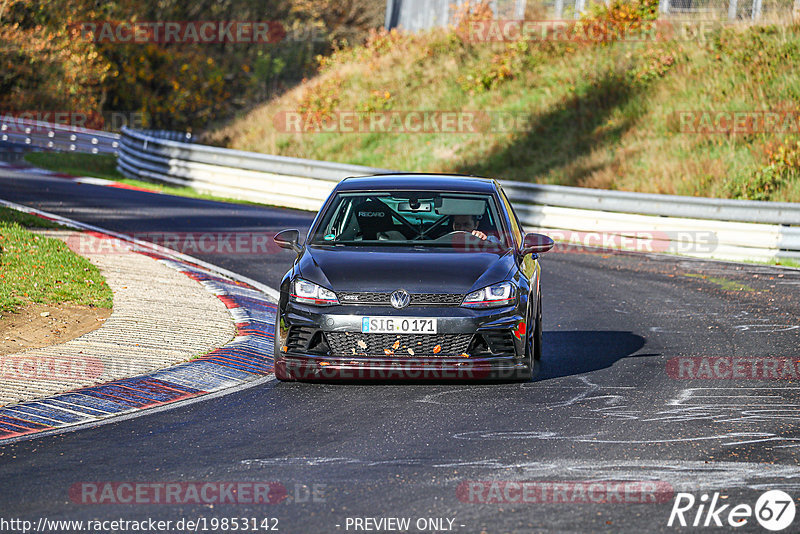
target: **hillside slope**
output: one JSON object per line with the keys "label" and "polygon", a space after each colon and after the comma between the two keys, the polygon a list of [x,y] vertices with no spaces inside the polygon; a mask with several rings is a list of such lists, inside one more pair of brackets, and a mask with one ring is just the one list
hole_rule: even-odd
{"label": "hillside slope", "polygon": [[[341,50],[322,60],[318,74],[291,91],[206,136],[207,141],[237,149],[414,171],[455,171],[523,181],[686,195],[800,201],[800,145],[797,120],[800,115],[800,26],[720,27],[691,39],[676,37],[652,40],[604,40],[597,42],[558,39],[488,43],[471,40],[463,27],[414,35],[376,32],[364,46]],[[387,114],[389,122],[420,110],[457,112],[480,125],[477,132],[413,132],[402,125],[390,132],[320,133],[332,116],[342,121],[347,112]],[[617,1],[607,11],[595,13],[585,24],[602,24],[619,17],[624,4]],[[298,112],[307,131],[296,133]],[[735,116],[721,112],[747,112],[734,123]],[[764,123],[765,111],[778,113]],[[733,123],[737,132],[723,131]]]}

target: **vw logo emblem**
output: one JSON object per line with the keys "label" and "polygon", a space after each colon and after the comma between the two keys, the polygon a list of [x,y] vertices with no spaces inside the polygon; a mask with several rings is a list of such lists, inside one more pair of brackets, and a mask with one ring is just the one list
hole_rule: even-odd
{"label": "vw logo emblem", "polygon": [[391,304],[394,308],[399,309],[406,307],[410,302],[410,295],[406,290],[402,289],[398,289],[391,294],[390,301]]}

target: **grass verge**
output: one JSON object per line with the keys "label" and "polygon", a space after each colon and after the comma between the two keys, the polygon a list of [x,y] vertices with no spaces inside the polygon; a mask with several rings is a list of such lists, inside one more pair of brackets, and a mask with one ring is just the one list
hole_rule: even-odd
{"label": "grass verge", "polygon": [[[800,137],[797,126],[800,103],[800,25],[740,25],[716,27],[696,39],[678,38],[586,42],[554,39],[537,39],[508,42],[475,42],[456,29],[414,33],[377,32],[362,46],[345,48],[321,60],[317,76],[204,136],[203,141],[242,150],[411,171],[463,172],[519,181],[679,195],[800,202]],[[452,125],[448,131],[382,122],[370,130],[370,114],[418,112],[459,112],[468,118],[477,110],[488,115],[486,127],[476,133],[462,133]],[[763,132],[757,124],[732,132],[726,118],[742,112],[756,117],[772,111],[787,123]],[[641,2],[612,2],[582,21],[602,28],[607,21],[626,20],[624,8]],[[348,133],[359,113],[365,117],[361,132]]]}
{"label": "grass verge", "polygon": [[682,276],[688,277],[699,278],[705,280],[720,287],[722,289],[728,291],[741,291],[752,292],[756,290],[741,282],[719,277],[711,277],[701,274],[687,273]]}
{"label": "grass verge", "polygon": [[57,152],[30,152],[24,155],[24,160],[33,165],[53,171],[78,176],[89,176],[111,180],[118,181],[124,178],[116,169],[116,156],[108,154],[92,154]]}
{"label": "grass verge", "polygon": [[62,240],[36,235],[25,227],[52,227],[57,226],[44,220],[6,208],[0,208],[0,312],[12,312],[29,302],[49,304],[71,303],[106,308],[112,308],[113,295],[104,278],[97,268],[86,259],[71,251]]}

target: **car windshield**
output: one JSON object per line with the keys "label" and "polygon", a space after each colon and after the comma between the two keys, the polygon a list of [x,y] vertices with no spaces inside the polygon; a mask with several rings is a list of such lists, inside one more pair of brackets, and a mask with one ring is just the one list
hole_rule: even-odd
{"label": "car windshield", "polygon": [[378,193],[341,193],[336,196],[329,208],[324,214],[310,242],[317,245],[341,245],[356,246],[373,245],[455,247],[503,249],[508,247],[494,198],[490,195],[437,192],[384,192]]}

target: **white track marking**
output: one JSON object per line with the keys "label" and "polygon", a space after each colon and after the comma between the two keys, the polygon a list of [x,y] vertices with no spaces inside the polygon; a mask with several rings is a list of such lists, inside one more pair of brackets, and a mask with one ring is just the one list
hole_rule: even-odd
{"label": "white track marking", "polygon": [[[497,477],[496,471],[500,471],[511,480],[543,480],[564,479],[587,480],[659,480],[671,484],[676,491],[698,491],[708,489],[732,490],[737,488],[770,489],[777,487],[784,489],[800,488],[800,466],[749,462],[720,462],[640,459],[634,460],[559,459],[539,461],[513,462],[497,458],[477,460],[454,458],[436,459],[428,458],[368,459],[349,457],[286,457],[282,458],[258,458],[241,460],[240,464],[250,469],[268,468],[272,471],[282,466],[317,468],[351,466],[360,468],[384,465],[454,469],[458,471],[457,479],[478,476]],[[480,472],[489,471],[484,476],[469,470]]]}

